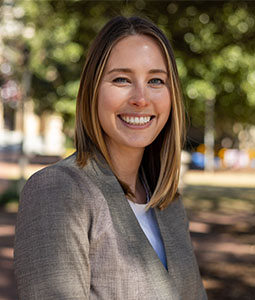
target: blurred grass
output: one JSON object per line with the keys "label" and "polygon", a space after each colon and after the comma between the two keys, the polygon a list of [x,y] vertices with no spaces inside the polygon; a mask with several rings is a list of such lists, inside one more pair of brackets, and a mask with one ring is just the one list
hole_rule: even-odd
{"label": "blurred grass", "polygon": [[210,211],[224,213],[235,213],[239,212],[246,213],[255,213],[255,172],[247,173],[239,173],[233,172],[208,174],[208,173],[189,171],[184,179],[186,178],[186,184],[183,189],[183,200],[186,208],[191,210],[202,211]]}
{"label": "blurred grass", "polygon": [[202,211],[213,211],[225,213],[233,213],[240,212],[255,213],[255,188],[248,188],[220,187],[199,185],[195,186],[193,185],[189,185],[184,188],[183,193],[183,200],[186,208],[193,210]]}

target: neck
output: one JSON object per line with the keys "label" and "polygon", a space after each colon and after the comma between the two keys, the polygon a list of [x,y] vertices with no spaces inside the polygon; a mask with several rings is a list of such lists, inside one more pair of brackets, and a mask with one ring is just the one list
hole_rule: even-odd
{"label": "neck", "polygon": [[108,143],[107,146],[110,157],[115,173],[120,180],[127,184],[133,193],[136,197],[132,201],[139,203],[144,203],[144,189],[139,179],[138,174],[139,169],[144,152],[144,148],[126,148],[111,144]]}
{"label": "neck", "polygon": [[137,182],[138,178],[138,173],[143,154],[143,150],[138,153],[134,151],[121,151],[121,149],[115,149],[111,147],[112,148],[108,148],[109,153],[114,170],[119,179],[127,184],[128,184],[132,191],[133,192],[135,192]]}

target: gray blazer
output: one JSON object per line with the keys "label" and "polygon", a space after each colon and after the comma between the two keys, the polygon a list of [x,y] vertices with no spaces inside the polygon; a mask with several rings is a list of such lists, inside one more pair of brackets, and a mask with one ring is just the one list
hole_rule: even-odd
{"label": "gray blazer", "polygon": [[24,188],[21,196],[16,228],[15,249],[15,270],[19,299],[24,300],[72,300],[77,299],[138,300],[201,300],[207,299],[193,251],[188,228],[188,223],[181,199],[176,200],[163,211],[155,209],[156,218],[160,229],[166,253],[168,270],[166,270],[144,234],[117,180],[101,156],[98,160],[91,159],[84,169],[77,168],[75,161],[75,155],[72,156],[52,166],[46,168],[38,172],[30,178]]}

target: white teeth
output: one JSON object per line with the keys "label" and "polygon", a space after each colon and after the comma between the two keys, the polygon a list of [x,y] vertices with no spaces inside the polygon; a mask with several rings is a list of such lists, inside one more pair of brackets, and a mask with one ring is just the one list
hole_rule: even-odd
{"label": "white teeth", "polygon": [[135,117],[121,116],[121,119],[125,121],[126,123],[134,125],[144,125],[150,121],[150,117],[149,116],[145,117]]}

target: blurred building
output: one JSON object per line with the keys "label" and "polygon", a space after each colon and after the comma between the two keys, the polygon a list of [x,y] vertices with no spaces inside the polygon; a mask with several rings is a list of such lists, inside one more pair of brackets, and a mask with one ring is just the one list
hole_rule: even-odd
{"label": "blurred building", "polygon": [[63,125],[63,120],[59,115],[55,114],[43,113],[40,117],[34,113],[34,107],[32,99],[24,103],[24,113],[19,109],[14,107],[9,103],[0,98],[0,150],[13,151],[19,151],[21,146],[23,143],[23,149],[25,153],[30,154],[53,155],[62,155],[64,151],[64,145],[65,139],[62,131]]}
{"label": "blurred building", "polygon": [[[29,73],[27,69],[28,54],[21,50],[20,37],[29,33],[20,19],[24,14],[24,10],[21,7],[15,6],[15,0],[4,0],[0,7],[0,152],[16,152],[20,151],[22,146],[23,151],[28,154],[55,155],[61,155],[64,151],[64,136],[62,131],[63,121],[61,117],[55,114],[45,113],[39,116],[34,113],[34,107],[33,102],[29,95],[30,82]],[[12,40],[12,44],[7,42]]]}

